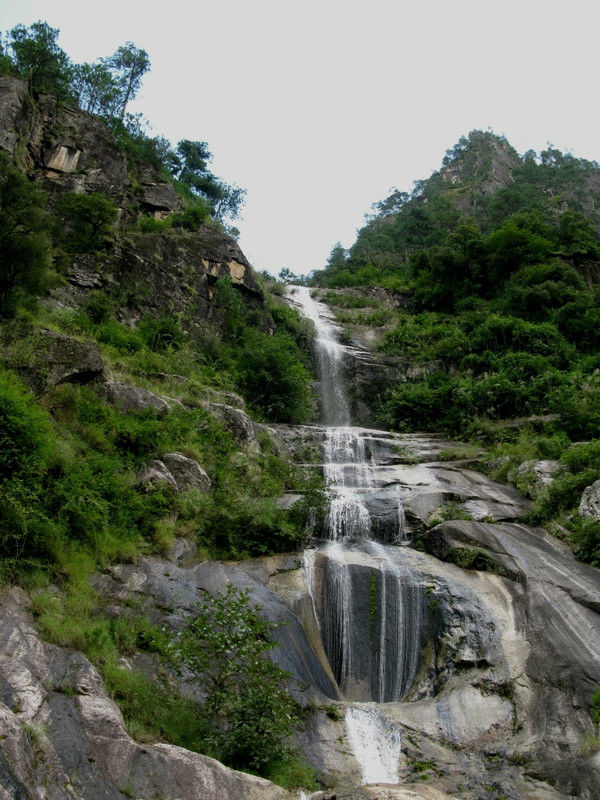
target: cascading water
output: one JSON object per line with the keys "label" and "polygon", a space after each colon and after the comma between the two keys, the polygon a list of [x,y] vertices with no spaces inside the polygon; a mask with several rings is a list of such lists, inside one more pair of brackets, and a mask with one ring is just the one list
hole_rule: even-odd
{"label": "cascading water", "polygon": [[[350,409],[344,386],[344,357],[347,350],[339,341],[326,307],[316,302],[307,287],[293,287],[290,298],[315,325],[315,352],[319,375],[319,390],[322,419],[326,426],[324,444],[324,475],[332,496],[324,527],[327,544],[319,550],[309,550],[305,555],[305,570],[326,653],[339,686],[348,699],[383,702],[395,701],[403,697],[412,685],[418,668],[421,649],[421,630],[425,606],[423,590],[414,574],[403,562],[400,548],[385,546],[373,540],[368,500],[374,489],[376,464],[372,455],[368,457],[364,430],[350,425]],[[397,763],[400,745],[399,733],[371,705],[348,708],[346,720],[348,730],[365,782],[397,782]],[[391,524],[397,528],[386,540],[401,543],[407,539],[401,489],[397,487],[388,497],[392,505]]]}
{"label": "cascading water", "polygon": [[369,707],[352,707],[347,710],[345,721],[351,743],[361,770],[363,783],[398,783],[397,765],[401,749],[401,738],[400,731],[392,725],[376,709]]}

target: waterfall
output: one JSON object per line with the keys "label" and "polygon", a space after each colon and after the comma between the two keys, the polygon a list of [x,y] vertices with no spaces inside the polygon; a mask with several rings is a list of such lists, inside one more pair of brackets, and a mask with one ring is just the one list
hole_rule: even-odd
{"label": "waterfall", "polygon": [[[319,376],[319,397],[324,433],[324,477],[332,495],[324,526],[326,546],[306,551],[304,559],[305,573],[325,651],[339,687],[348,699],[383,703],[401,699],[412,686],[418,669],[421,652],[421,631],[425,611],[424,592],[412,570],[402,560],[402,549],[373,541],[374,524],[369,511],[369,500],[378,490],[376,482],[377,464],[373,454],[368,454],[365,440],[369,432],[351,425],[349,404],[344,386],[344,360],[347,350],[338,340],[337,329],[326,307],[312,298],[308,287],[294,287],[288,297],[315,326],[315,355]],[[398,782],[397,764],[400,747],[400,733],[372,706],[348,707],[346,722],[348,733],[365,782]],[[388,488],[376,495],[376,503],[386,503],[385,541],[408,543],[401,488]]]}
{"label": "waterfall", "polygon": [[361,770],[363,784],[384,783],[398,783],[398,764],[401,748],[401,734],[376,708],[355,706],[347,709],[345,720],[347,730],[353,749]]}

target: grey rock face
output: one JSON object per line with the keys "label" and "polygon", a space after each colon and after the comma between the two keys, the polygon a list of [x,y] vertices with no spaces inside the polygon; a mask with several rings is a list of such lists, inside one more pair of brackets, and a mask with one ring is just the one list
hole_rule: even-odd
{"label": "grey rock face", "polygon": [[[292,689],[300,699],[322,701],[326,698],[336,699],[339,694],[316,633],[316,624],[305,586],[299,577],[299,559],[281,556],[254,562],[243,562],[239,564],[211,562],[178,566],[159,558],[143,558],[134,565],[119,565],[112,568],[111,575],[99,575],[94,578],[94,586],[117,605],[133,599],[139,603],[148,617],[175,630],[180,629],[202,598],[202,590],[213,592],[224,590],[229,583],[243,590],[248,589],[252,603],[258,605],[266,619],[278,625],[272,635],[279,645],[273,652],[273,659],[293,676],[294,682]],[[278,590],[282,576],[287,576],[282,598]]]}
{"label": "grey rock face", "polygon": [[210,478],[205,471],[197,461],[189,458],[178,452],[164,454],[161,458],[162,463],[166,466],[170,473],[173,477],[179,490],[184,491],[191,488],[199,489],[203,492],[209,491],[211,484]]}
{"label": "grey rock face", "polygon": [[146,487],[160,484],[172,487],[175,491],[179,491],[178,485],[173,475],[161,460],[155,459],[146,467],[138,477],[138,484]]}
{"label": "grey rock face", "polygon": [[80,341],[72,337],[43,329],[37,335],[33,357],[33,362],[23,367],[17,358],[8,356],[9,363],[20,372],[26,383],[37,393],[43,393],[53,386],[64,383],[75,383],[84,384],[102,376],[104,369],[103,361],[95,345]]}
{"label": "grey rock face", "polygon": [[177,491],[184,491],[191,488],[196,488],[203,492],[209,491],[211,484],[210,478],[197,461],[188,458],[179,452],[165,454],[161,458],[151,461],[138,478],[139,484],[148,485],[157,483],[171,486]]}
{"label": "grey rock face", "polygon": [[149,408],[155,410],[158,414],[158,416],[162,416],[169,411],[171,407],[169,403],[166,399],[147,390],[120,382],[108,381],[99,385],[97,389],[98,394],[112,404],[118,407],[124,412],[135,411],[142,411]]}
{"label": "grey rock face", "polygon": [[591,485],[585,488],[578,510],[579,515],[585,519],[600,520],[600,479]]}
{"label": "grey rock face", "polygon": [[201,404],[211,414],[223,422],[237,443],[258,446],[257,439],[257,432],[258,428],[254,422],[243,409],[228,405],[206,401]]}
{"label": "grey rock face", "polygon": [[522,463],[518,468],[517,473],[520,478],[529,479],[532,481],[534,489],[539,490],[551,485],[558,475],[565,470],[565,466],[554,460],[530,460]]}
{"label": "grey rock face", "polygon": [[156,182],[156,175],[150,172],[146,175],[143,175],[141,181],[143,192],[141,200],[142,207],[144,211],[149,212],[160,218],[166,216],[170,213],[176,211],[181,211],[184,206],[182,199],[177,194],[171,182]]}
{"label": "grey rock face", "polygon": [[137,798],[174,797],[191,800],[289,800],[289,793],[265,780],[229,769],[213,759],[167,744],[137,744],[128,736],[119,708],[107,695],[97,671],[81,654],[43,642],[38,636],[27,608],[25,595],[20,590],[4,590],[0,596],[0,794],[4,798],[30,798],[34,800],[73,800],[77,798],[119,800],[126,794]]}

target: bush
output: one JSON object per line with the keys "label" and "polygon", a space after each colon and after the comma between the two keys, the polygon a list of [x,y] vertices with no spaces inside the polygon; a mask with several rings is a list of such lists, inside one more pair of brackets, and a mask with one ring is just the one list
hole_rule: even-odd
{"label": "bush", "polygon": [[197,231],[199,227],[210,219],[210,210],[208,206],[201,198],[194,199],[193,204],[189,205],[184,211],[173,214],[171,218],[173,228],[181,228],[192,231]]}
{"label": "bush", "polygon": [[10,165],[6,156],[0,154],[0,316],[13,316],[23,296],[42,294],[49,282],[51,259],[50,241],[47,234],[48,224],[44,211],[45,197],[27,178]]}
{"label": "bush", "polygon": [[238,385],[244,396],[250,400],[252,408],[267,420],[275,422],[303,423],[308,419],[312,410],[312,397],[310,387],[310,374],[302,362],[295,342],[288,333],[283,332],[270,336],[258,330],[247,329],[243,345],[237,359]]}
{"label": "bush", "polygon": [[91,290],[83,304],[85,312],[91,321],[96,324],[106,321],[111,316],[113,309],[113,302],[109,296],[104,292],[97,290]]}
{"label": "bush", "polygon": [[173,224],[173,218],[170,216],[165,219],[160,219],[150,216],[142,216],[139,221],[138,226],[140,231],[144,233],[158,233],[172,228]]}
{"label": "bush", "polygon": [[297,718],[295,703],[283,686],[289,675],[269,660],[267,654],[275,645],[271,635],[276,626],[264,620],[257,606],[251,606],[246,592],[229,585],[225,591],[211,595],[206,592],[189,627],[183,631],[172,648],[176,660],[199,680],[204,695],[203,710],[208,730],[206,738],[213,756],[233,767],[261,770],[272,760],[286,756],[286,744]]}
{"label": "bush", "polygon": [[94,252],[104,247],[110,239],[110,234],[117,215],[117,206],[100,193],[88,194],[68,193],[61,196],[56,203],[56,212],[60,220],[56,230],[56,237],[61,246],[65,251],[73,253],[87,253]]}
{"label": "bush", "polygon": [[163,352],[169,348],[178,349],[182,346],[185,340],[185,335],[181,328],[177,319],[171,316],[154,317],[146,316],[141,321],[138,327],[139,333],[146,344],[152,352]]}
{"label": "bush", "polygon": [[50,525],[44,505],[44,483],[53,455],[55,444],[54,433],[49,416],[35,401],[31,394],[15,376],[0,370],[0,451],[2,455],[0,467],[0,557],[8,559],[9,564],[15,564],[20,559],[26,560],[39,553],[42,547],[46,528]]}

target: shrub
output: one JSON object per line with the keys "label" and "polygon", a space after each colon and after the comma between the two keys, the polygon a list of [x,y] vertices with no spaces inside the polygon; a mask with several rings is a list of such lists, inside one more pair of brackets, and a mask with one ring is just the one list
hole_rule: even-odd
{"label": "shrub", "polygon": [[144,233],[158,233],[172,228],[173,224],[173,218],[170,216],[165,219],[158,219],[152,216],[142,216],[139,221],[138,226],[140,231]]}
{"label": "shrub", "polygon": [[286,744],[297,717],[295,703],[283,686],[289,675],[269,660],[267,654],[275,645],[271,635],[276,626],[263,619],[257,606],[251,606],[246,592],[229,585],[225,591],[212,595],[206,593],[190,625],[181,634],[173,646],[173,652],[177,661],[199,680],[204,696],[203,711],[208,727],[206,739],[215,757],[236,768],[263,769],[267,763],[286,755]]}
{"label": "shrub", "polygon": [[56,212],[59,218],[56,235],[61,247],[67,252],[80,253],[94,252],[105,246],[109,240],[110,233],[117,216],[117,206],[100,193],[85,194],[75,193],[68,193],[61,196],[56,203]]}
{"label": "shrub", "polygon": [[97,290],[91,290],[83,304],[85,312],[91,321],[96,324],[106,321],[111,316],[113,309],[113,302],[109,296],[104,292]]}
{"label": "shrub", "polygon": [[51,262],[51,252],[48,234],[48,222],[44,212],[45,196],[23,175],[10,165],[6,156],[0,155],[0,316],[13,316],[23,296],[41,294],[48,285]]}
{"label": "shrub", "polygon": [[237,360],[238,385],[244,396],[251,400],[252,407],[267,420],[277,422],[302,423],[309,418],[312,408],[309,372],[300,359],[298,349],[290,335],[284,331],[271,336],[255,329],[247,329],[244,342]]}
{"label": "shrub", "polygon": [[170,348],[179,349],[185,340],[185,335],[181,328],[177,319],[171,316],[154,317],[146,316],[141,321],[138,327],[139,333],[149,348],[154,352],[162,352]]}
{"label": "shrub", "polygon": [[179,212],[172,215],[172,227],[186,229],[192,231],[196,231],[199,227],[210,219],[210,211],[208,205],[201,199],[197,197],[183,212]]}
{"label": "shrub", "polygon": [[18,379],[8,372],[0,371],[0,449],[2,456],[0,467],[0,556],[8,559],[8,564],[14,564],[20,559],[27,559],[40,552],[48,520],[45,514],[43,502],[45,477],[52,460],[54,445],[54,433],[48,414],[36,404],[32,396]]}

